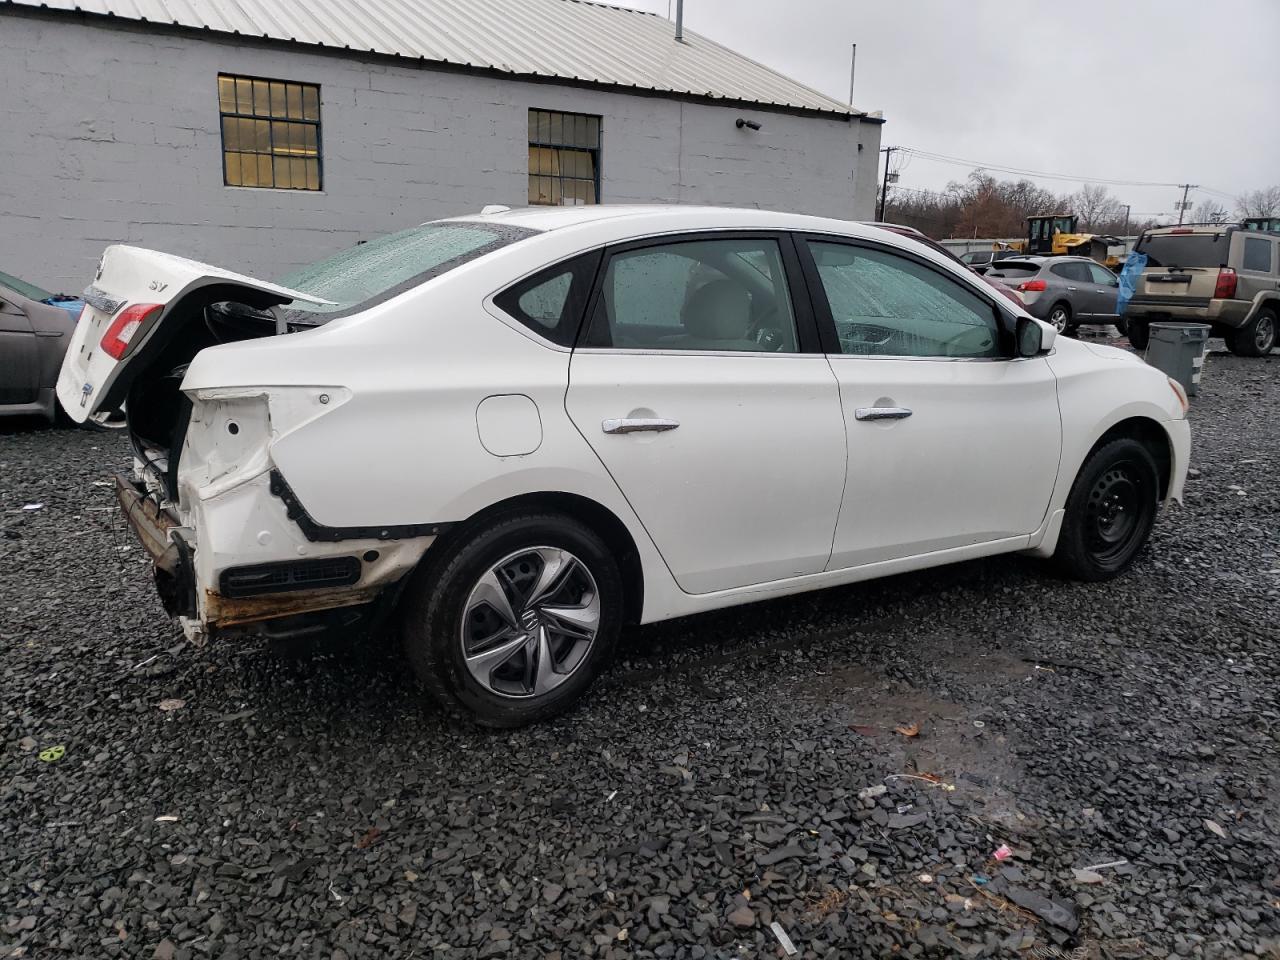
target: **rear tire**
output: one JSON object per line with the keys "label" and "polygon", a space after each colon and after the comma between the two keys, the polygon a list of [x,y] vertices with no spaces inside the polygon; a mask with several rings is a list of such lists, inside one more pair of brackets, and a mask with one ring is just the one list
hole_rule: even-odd
{"label": "rear tire", "polygon": [[1128,338],[1131,346],[1138,351],[1145,351],[1148,346],[1150,334],[1148,322],[1144,320],[1135,320],[1128,321]]}
{"label": "rear tire", "polygon": [[1248,357],[1259,357],[1268,355],[1275,348],[1280,330],[1275,312],[1269,309],[1262,309],[1255,312],[1253,317],[1226,339],[1227,347],[1236,355]]}
{"label": "rear tire", "polygon": [[623,583],[617,563],[601,537],[578,521],[555,513],[506,513],[462,533],[436,560],[420,569],[406,589],[401,611],[402,637],[406,654],[419,680],[449,711],[467,714],[484,727],[511,728],[545,719],[571,708],[613,656],[624,615]]}
{"label": "rear tire", "polygon": [[1054,304],[1047,317],[1047,322],[1054,326],[1059,334],[1070,337],[1074,335],[1077,325],[1073,323],[1071,310],[1068,304],[1060,302]]}
{"label": "rear tire", "polygon": [[1081,468],[1067,499],[1063,523],[1053,560],[1059,571],[1066,576],[1088,582],[1106,581],[1125,571],[1147,540],[1153,526],[1159,499],[1159,476],[1155,461],[1145,446],[1133,439],[1121,438],[1107,443],[1092,453]]}

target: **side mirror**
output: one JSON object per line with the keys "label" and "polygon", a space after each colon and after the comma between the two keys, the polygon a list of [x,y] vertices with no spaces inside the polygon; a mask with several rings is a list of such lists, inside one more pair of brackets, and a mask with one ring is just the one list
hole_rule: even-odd
{"label": "side mirror", "polygon": [[1046,336],[1044,328],[1036,321],[1028,317],[1018,317],[1016,323],[1015,330],[1016,352],[1017,356],[1023,358],[1035,356],[1048,349],[1052,342],[1046,343]]}

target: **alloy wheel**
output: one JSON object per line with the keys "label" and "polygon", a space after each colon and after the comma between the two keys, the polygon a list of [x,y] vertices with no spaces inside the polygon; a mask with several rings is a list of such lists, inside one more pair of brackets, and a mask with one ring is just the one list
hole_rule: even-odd
{"label": "alloy wheel", "polygon": [[1254,332],[1255,345],[1259,353],[1264,354],[1269,353],[1275,344],[1276,334],[1276,327],[1274,318],[1269,315],[1263,315],[1256,320]]}
{"label": "alloy wheel", "polygon": [[595,580],[587,566],[569,551],[549,546],[538,546],[511,553],[489,568],[470,591],[464,612],[460,636],[465,666],[475,681],[492,693],[505,697],[530,698],[545,695],[563,683],[584,663],[599,630],[601,605]]}
{"label": "alloy wheel", "polygon": [[1069,316],[1065,308],[1061,307],[1055,307],[1049,317],[1049,321],[1055,328],[1058,333],[1063,333],[1066,329],[1068,324]]}

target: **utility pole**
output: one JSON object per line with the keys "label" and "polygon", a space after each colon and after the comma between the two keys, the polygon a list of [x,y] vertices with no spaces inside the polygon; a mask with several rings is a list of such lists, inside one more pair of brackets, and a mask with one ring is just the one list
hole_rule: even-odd
{"label": "utility pole", "polygon": [[1127,236],[1128,234],[1130,217],[1131,204],[1124,204],[1125,213],[1124,226],[1122,233],[1122,236]]}
{"label": "utility pole", "polygon": [[885,156],[884,170],[878,215],[877,221],[884,222],[887,192],[887,188],[889,180],[889,168],[891,157],[893,152],[899,149],[898,147],[887,147],[880,150]]}
{"label": "utility pole", "polygon": [[857,44],[852,44],[850,81],[849,104],[851,108],[854,103],[854,85],[856,62],[856,54]]}
{"label": "utility pole", "polygon": [[1188,204],[1187,197],[1190,189],[1194,188],[1198,188],[1198,185],[1190,184],[1182,184],[1183,190],[1183,195],[1182,200],[1179,204],[1179,214],[1178,225],[1182,225],[1184,220],[1185,213],[1188,208]]}

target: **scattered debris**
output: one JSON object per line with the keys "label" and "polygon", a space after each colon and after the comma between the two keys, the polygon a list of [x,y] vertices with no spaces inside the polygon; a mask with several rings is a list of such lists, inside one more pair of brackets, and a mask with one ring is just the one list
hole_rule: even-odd
{"label": "scattered debris", "polygon": [[381,830],[376,826],[368,829],[355,843],[356,849],[367,849],[378,841],[382,834]]}
{"label": "scattered debris", "polygon": [[861,789],[857,795],[859,800],[870,800],[885,794],[888,788],[883,784],[877,784]]}
{"label": "scattered debris", "polygon": [[160,710],[166,712],[173,712],[186,706],[186,700],[179,698],[170,698],[160,701],[157,706]]}
{"label": "scattered debris", "polygon": [[903,803],[897,805],[896,810],[897,814],[907,814],[915,805],[911,803]]}
{"label": "scattered debris", "polygon": [[917,878],[918,881],[923,884],[931,884],[934,879],[932,875],[927,873],[920,873]]}
{"label": "scattered debris", "polygon": [[1129,861],[1125,859],[1120,859],[1113,861],[1087,866],[1081,869],[1094,872],[1106,869],[1117,868],[1128,865]]}
{"label": "scattered debris", "polygon": [[176,815],[160,815],[154,818],[154,822],[161,823],[165,823],[178,822],[180,818]]}
{"label": "scattered debris", "polygon": [[409,870],[404,870],[404,877],[406,881],[411,883],[415,882],[419,879],[419,875],[413,871]]}
{"label": "scattered debris", "polygon": [[333,898],[339,905],[343,905],[348,898],[340,893],[336,890],[332,881],[330,881],[327,888]]}
{"label": "scattered debris", "polygon": [[63,758],[65,754],[65,745],[59,744],[46,749],[40,752],[38,756],[41,761],[48,762],[55,762]]}
{"label": "scattered debris", "polygon": [[1001,844],[992,854],[995,860],[1002,862],[1012,856],[1013,850],[1006,844]]}
{"label": "scattered debris", "polygon": [[976,885],[982,886],[990,883],[990,878],[983,874],[976,874],[970,877],[970,880]]}
{"label": "scattered debris", "polygon": [[45,505],[46,504],[38,502],[36,503],[30,503],[26,504],[22,507],[22,511],[27,512],[35,512],[44,509]]}
{"label": "scattered debris", "polygon": [[814,920],[819,919],[835,911],[849,900],[849,892],[840,889],[832,888],[815,900],[811,895],[809,906],[806,912],[806,916]]}
{"label": "scattered debris", "polygon": [[618,790],[614,789],[606,798],[606,802],[612,802],[615,797],[617,796]]}
{"label": "scattered debris", "polygon": [[893,774],[886,776],[885,780],[896,779],[904,779],[917,780],[931,785],[940,787],[947,792],[954,792],[956,788],[954,784],[944,782],[941,778],[934,774],[928,773],[922,774]]}
{"label": "scattered debris", "polygon": [[782,948],[786,956],[792,956],[797,955],[798,951],[791,939],[783,928],[777,921],[773,921],[769,928],[772,932]]}
{"label": "scattered debris", "polygon": [[899,726],[894,728],[894,732],[908,738],[913,738],[918,737],[920,730],[920,726],[918,722],[914,722],[910,724]]}
{"label": "scattered debris", "polygon": [[1003,893],[1011,902],[1043,919],[1047,922],[1073,934],[1078,926],[1078,920],[1071,905],[1051,900],[1033,891],[1010,884]]}
{"label": "scattered debris", "polygon": [[1095,884],[1104,882],[1105,878],[1098,872],[1085,868],[1072,868],[1073,880],[1078,883],[1089,884]]}
{"label": "scattered debris", "polygon": [[875,736],[879,733],[879,729],[873,726],[853,724],[848,726],[848,729],[862,736],[869,737]]}
{"label": "scattered debris", "polygon": [[1226,839],[1227,835],[1225,829],[1213,820],[1206,819],[1202,822],[1208,830],[1221,838]]}
{"label": "scattered debris", "polygon": [[982,729],[985,728],[985,722],[980,720],[973,720],[973,726],[978,729]]}

